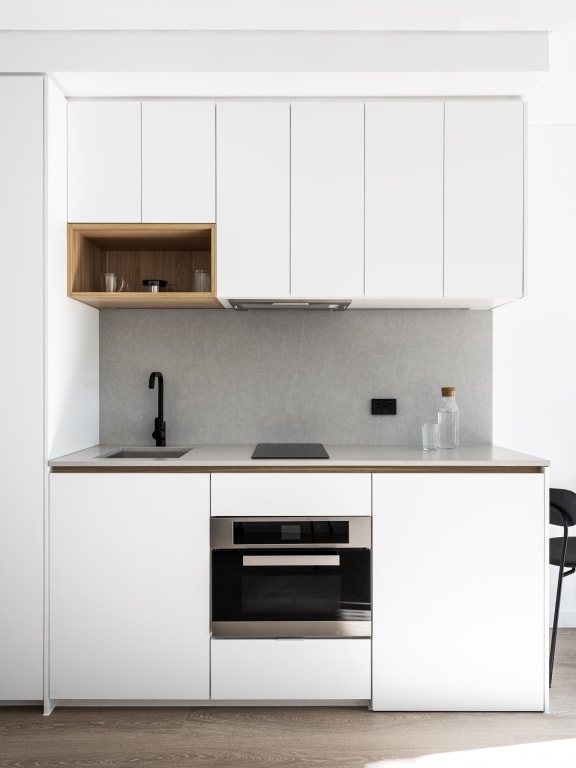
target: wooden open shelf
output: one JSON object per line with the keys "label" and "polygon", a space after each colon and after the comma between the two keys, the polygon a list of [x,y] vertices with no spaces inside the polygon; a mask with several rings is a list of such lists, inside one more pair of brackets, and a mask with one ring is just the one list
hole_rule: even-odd
{"label": "wooden open shelf", "polygon": [[[222,308],[215,295],[216,287],[215,224],[68,224],[68,296],[98,308]],[[106,293],[103,289],[103,274],[107,272],[111,272],[123,278],[129,286],[125,292]],[[194,292],[193,287],[194,272],[199,269],[208,271],[211,277],[209,292]],[[161,279],[168,281],[167,290],[152,294],[144,290],[142,283],[143,279]]]}

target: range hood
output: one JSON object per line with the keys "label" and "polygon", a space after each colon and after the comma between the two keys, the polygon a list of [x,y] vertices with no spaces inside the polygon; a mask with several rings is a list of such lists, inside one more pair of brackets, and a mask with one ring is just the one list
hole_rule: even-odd
{"label": "range hood", "polygon": [[229,303],[234,310],[242,311],[251,310],[317,310],[342,311],[348,308],[351,302],[350,300],[338,300],[334,301],[324,300],[273,300],[229,299]]}

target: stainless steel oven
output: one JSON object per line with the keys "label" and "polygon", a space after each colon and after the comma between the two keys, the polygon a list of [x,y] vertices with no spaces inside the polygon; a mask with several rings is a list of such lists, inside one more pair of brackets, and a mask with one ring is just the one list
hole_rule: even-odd
{"label": "stainless steel oven", "polygon": [[211,518],[212,575],[211,628],[213,637],[365,637],[371,635],[371,520],[367,517],[334,518],[318,517],[292,518]]}

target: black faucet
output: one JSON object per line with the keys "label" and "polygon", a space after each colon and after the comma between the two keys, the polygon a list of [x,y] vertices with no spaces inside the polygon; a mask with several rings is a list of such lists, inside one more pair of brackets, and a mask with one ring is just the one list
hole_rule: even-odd
{"label": "black faucet", "polygon": [[154,423],[154,431],[152,435],[156,442],[156,446],[166,446],[166,425],[163,414],[164,406],[163,377],[162,372],[151,372],[149,380],[149,388],[154,389],[156,377],[159,383],[158,390],[158,413]]}

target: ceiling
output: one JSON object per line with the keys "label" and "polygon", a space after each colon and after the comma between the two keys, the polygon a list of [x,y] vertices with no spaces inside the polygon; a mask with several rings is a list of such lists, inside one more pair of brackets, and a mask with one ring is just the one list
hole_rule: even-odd
{"label": "ceiling", "polygon": [[576,13],[576,0],[161,0],[99,0],[93,3],[67,0],[0,0],[0,71],[48,71],[69,97],[122,96],[264,96],[341,96],[519,95],[528,98],[530,122],[576,123]]}
{"label": "ceiling", "polygon": [[576,5],[573,0],[161,0],[98,0],[94,2],[67,0],[0,0],[0,29],[15,30],[378,30],[459,31],[463,30],[550,31],[558,29],[576,21]]}

